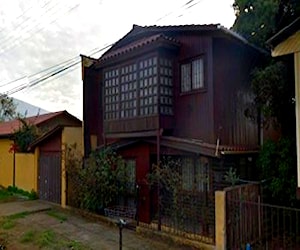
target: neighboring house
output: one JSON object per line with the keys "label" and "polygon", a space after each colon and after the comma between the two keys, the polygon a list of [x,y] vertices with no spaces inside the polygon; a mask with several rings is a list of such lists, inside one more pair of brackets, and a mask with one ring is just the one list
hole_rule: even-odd
{"label": "neighboring house", "polygon": [[297,192],[297,196],[300,200],[300,17],[298,17],[289,25],[281,30],[267,41],[267,44],[269,44],[272,50],[272,56],[274,57],[287,55],[292,54],[294,55],[295,83],[295,99],[296,121],[297,159],[297,171],[298,175],[297,180],[298,185]]}
{"label": "neighboring house", "polygon": [[43,109],[26,102],[23,101],[15,98],[13,98],[13,102],[15,103],[16,107],[16,111],[23,116],[29,117],[34,116],[45,114],[50,112],[48,111]]}
{"label": "neighboring house", "polygon": [[[247,119],[244,113],[253,100],[249,80],[251,71],[262,59],[262,52],[237,34],[219,25],[148,26],[144,27],[134,25],[131,31],[118,41],[98,59],[82,56],[83,78],[83,94],[84,151],[86,157],[92,149],[108,145],[118,150],[125,160],[132,173],[131,179],[139,185],[139,221],[150,223],[156,211],[156,194],[153,194],[146,183],[147,175],[151,170],[152,164],[156,164],[165,156],[173,156],[182,160],[183,187],[188,192],[212,194],[203,204],[214,204],[214,190],[221,188],[224,174],[231,167],[237,167],[241,178],[255,178],[254,160],[260,146],[260,128],[258,122]],[[214,217],[214,209],[210,215]]]}
{"label": "neighboring house", "polygon": [[0,123],[0,185],[5,187],[14,185],[27,191],[35,190],[41,199],[57,203],[62,205],[66,205],[66,184],[64,158],[66,145],[77,143],[80,148],[82,145],[82,122],[77,118],[73,116],[66,111],[60,111],[26,118],[25,121],[29,124],[36,125],[41,132],[41,136],[34,141],[29,147],[27,152],[20,153],[16,151],[12,150],[14,132],[20,128],[21,124],[19,120],[15,120],[7,122]]}

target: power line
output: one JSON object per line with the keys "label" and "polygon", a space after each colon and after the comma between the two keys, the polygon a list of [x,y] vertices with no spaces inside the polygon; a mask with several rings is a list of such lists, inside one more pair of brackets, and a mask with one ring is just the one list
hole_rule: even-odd
{"label": "power line", "polygon": [[[81,62],[80,60],[76,61],[72,64],[71,62],[75,60],[79,57],[76,57],[43,70],[28,77],[26,76],[16,79],[18,80],[11,81],[0,86],[1,87],[14,83],[20,80],[25,78],[29,78],[34,76],[39,75],[44,72],[46,72],[50,69],[55,69],[33,80],[29,81],[29,83],[22,84],[12,89],[7,91],[6,94],[9,95],[14,94],[25,89],[28,89],[38,85],[43,82],[47,81],[50,79],[52,80],[55,75],[55,79],[56,79],[63,75],[72,71],[74,70],[67,71]],[[185,8],[184,10],[186,10],[193,7],[198,4],[204,0],[200,0],[193,4],[194,0],[190,0],[180,7],[180,9]],[[89,55],[92,55],[100,52],[112,46],[114,44],[110,44],[102,48],[96,48],[92,50],[93,52]],[[167,14],[167,16],[173,13],[174,13],[174,11]],[[166,15],[159,19],[157,20],[162,20]],[[68,65],[69,62],[70,64]]]}
{"label": "power line", "polygon": [[[0,53],[0,55],[7,52],[8,51],[21,44],[25,41],[32,37],[34,35],[38,33],[46,27],[43,27],[43,26],[36,30],[34,29],[40,26],[40,23],[36,23],[34,26],[30,27],[31,26],[24,27],[25,32],[21,33],[18,38],[18,40],[14,39],[13,35],[12,34],[11,39],[6,39],[4,42],[5,45],[3,49]],[[47,18],[49,18],[51,21],[51,17],[54,17],[55,18],[50,22],[47,24],[50,25],[59,19],[62,15],[62,14],[66,14],[72,11],[80,5],[81,4],[75,4],[77,5],[69,6],[65,13],[60,13],[59,16],[53,16],[59,12],[56,11],[55,11],[49,14]],[[23,37],[22,36],[26,37],[24,36],[28,35],[26,39],[19,39]],[[9,41],[13,39],[14,40],[13,42]],[[49,12],[49,8],[47,12],[46,10],[46,13]],[[54,6],[53,5],[51,9],[53,9]],[[42,17],[46,15],[45,14],[41,16]],[[25,28],[29,27],[29,29],[27,29]],[[58,11],[61,12],[60,10]]]}
{"label": "power line", "polygon": [[[18,24],[13,26],[13,31],[9,34],[5,36],[6,37],[1,40],[0,39],[0,43],[4,43],[5,46],[9,41],[13,39],[14,41],[15,35],[14,37],[13,33],[16,33],[20,36],[19,32],[20,33],[22,34],[23,31],[26,30],[27,27],[29,27],[28,22],[30,22],[32,20],[34,21],[32,22],[37,22],[37,20],[33,20],[31,16],[27,17],[26,16],[25,20],[20,20],[22,21]],[[50,10],[55,6],[50,7],[49,9],[45,8],[48,5],[51,3],[51,0],[49,1],[40,8],[42,9],[46,9],[46,10],[44,14],[42,14],[42,16],[46,14],[49,10]],[[24,14],[20,16],[25,16],[25,11]]]}
{"label": "power line", "polygon": [[[29,76],[24,76],[17,79],[13,81],[8,82],[0,86],[1,87],[9,85],[14,83],[22,79],[28,79],[34,76],[40,75],[42,73],[46,72],[46,73],[39,77],[32,80],[29,80],[29,83],[24,83],[9,90],[4,93],[8,95],[14,94],[25,89],[30,88],[39,84],[46,80],[47,80],[75,66],[81,62],[80,57],[78,56],[73,58],[72,58],[63,62],[33,74]],[[99,52],[103,51],[112,46],[112,43],[101,48],[97,48],[93,49],[89,55],[90,56]],[[48,72],[50,69],[54,69],[52,71]]]}

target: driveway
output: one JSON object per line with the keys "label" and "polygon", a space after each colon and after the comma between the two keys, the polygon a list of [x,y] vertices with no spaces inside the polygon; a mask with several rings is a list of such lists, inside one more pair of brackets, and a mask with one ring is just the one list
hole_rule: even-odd
{"label": "driveway", "polygon": [[[91,217],[87,218],[82,216],[67,209],[62,209],[52,204],[37,200],[35,201],[22,201],[6,203],[0,203],[0,217],[15,214],[26,212],[26,216],[21,217],[17,219],[15,227],[5,231],[0,229],[0,236],[5,234],[7,238],[6,243],[7,249],[32,249],[32,247],[22,243],[15,238],[22,238],[28,230],[39,232],[47,230],[48,233],[50,230],[61,238],[74,242],[78,242],[84,246],[84,249],[119,249],[119,228],[111,223],[97,221]],[[176,249],[193,249],[188,247],[179,246],[172,242],[155,239],[143,236],[130,229],[123,228],[123,249]],[[72,247],[62,249],[76,249]]]}

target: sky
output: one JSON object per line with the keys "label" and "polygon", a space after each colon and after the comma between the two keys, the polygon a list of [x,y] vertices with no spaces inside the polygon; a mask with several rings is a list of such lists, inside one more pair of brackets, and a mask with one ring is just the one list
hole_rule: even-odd
{"label": "sky", "polygon": [[[82,88],[80,54],[99,58],[104,51],[103,49],[121,38],[132,29],[133,24],[142,25],[173,25],[196,24],[220,24],[229,29],[233,25],[235,17],[232,5],[234,0],[117,0],[1,0],[0,5],[0,92],[19,99],[52,112],[65,110],[82,120]],[[63,66],[71,66],[59,74],[51,76],[56,69],[62,70]]]}

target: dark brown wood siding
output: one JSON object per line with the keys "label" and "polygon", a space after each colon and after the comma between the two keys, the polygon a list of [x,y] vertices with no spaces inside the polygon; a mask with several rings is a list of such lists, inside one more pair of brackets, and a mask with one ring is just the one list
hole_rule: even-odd
{"label": "dark brown wood siding", "polygon": [[108,133],[128,132],[141,131],[151,130],[158,129],[159,127],[159,116],[157,115],[155,116],[143,117],[139,117],[123,119],[107,121],[104,121],[104,131]]}
{"label": "dark brown wood siding", "polygon": [[97,135],[97,144],[102,146],[103,142],[103,112],[102,105],[103,107],[102,98],[102,91],[100,79],[101,75],[101,71],[97,71],[88,68],[84,68],[83,93],[83,105],[84,111],[83,109],[84,139],[84,143],[85,155],[88,155],[91,149],[91,135]]}
{"label": "dark brown wood siding", "polygon": [[237,45],[231,41],[224,39],[219,39],[215,38],[213,45],[213,64],[214,86],[214,115],[215,125],[214,130],[217,137],[219,137],[221,144],[230,145],[258,145],[258,126],[256,122],[250,121],[245,115],[245,110],[251,103],[254,97],[251,91],[250,80],[250,74],[259,58],[259,54],[257,52],[242,44]]}
{"label": "dark brown wood siding", "polygon": [[[180,41],[181,45],[175,68],[174,78],[175,94],[175,127],[174,134],[175,136],[201,139],[207,142],[213,143],[215,139],[213,129],[214,125],[213,116],[213,96],[212,56],[212,39],[209,37],[196,35],[188,37],[184,35],[175,38]],[[180,93],[180,67],[181,63],[200,56],[204,58],[204,83],[205,87],[203,90],[187,93]]]}

